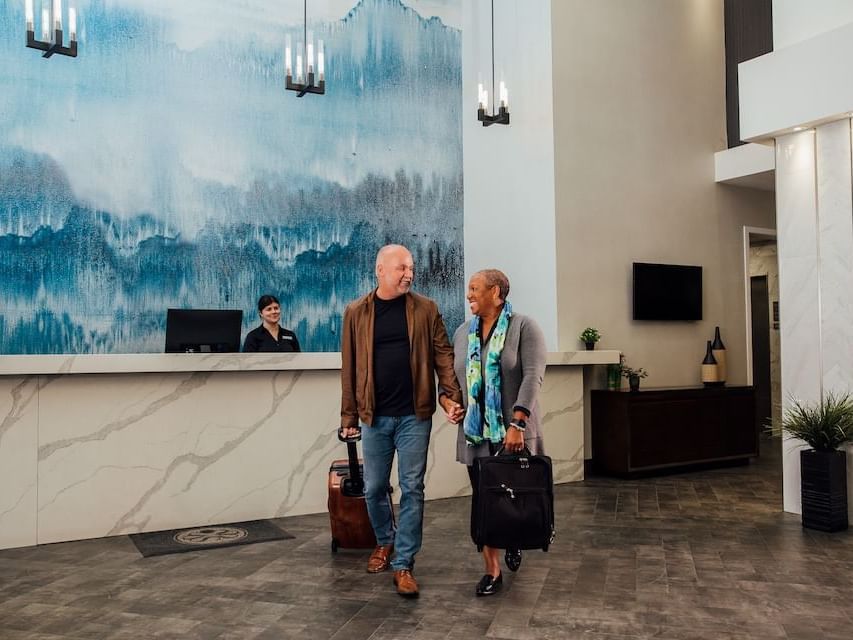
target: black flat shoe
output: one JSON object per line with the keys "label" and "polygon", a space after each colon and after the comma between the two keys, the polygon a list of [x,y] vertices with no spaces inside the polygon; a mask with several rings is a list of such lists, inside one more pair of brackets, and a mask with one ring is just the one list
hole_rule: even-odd
{"label": "black flat shoe", "polygon": [[495,594],[502,588],[502,574],[499,574],[496,578],[486,573],[478,583],[476,589],[476,596],[486,596]]}
{"label": "black flat shoe", "polygon": [[515,550],[507,549],[505,553],[505,561],[507,568],[511,570],[512,572],[516,572],[520,567],[522,562],[522,554],[521,550]]}

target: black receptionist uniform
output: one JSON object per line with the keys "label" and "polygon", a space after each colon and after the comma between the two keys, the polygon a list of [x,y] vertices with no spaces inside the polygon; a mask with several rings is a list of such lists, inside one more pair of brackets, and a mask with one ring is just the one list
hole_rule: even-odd
{"label": "black receptionist uniform", "polygon": [[301,350],[298,340],[295,333],[289,330],[279,327],[279,336],[277,340],[261,325],[248,333],[245,339],[243,349],[244,352],[300,352]]}

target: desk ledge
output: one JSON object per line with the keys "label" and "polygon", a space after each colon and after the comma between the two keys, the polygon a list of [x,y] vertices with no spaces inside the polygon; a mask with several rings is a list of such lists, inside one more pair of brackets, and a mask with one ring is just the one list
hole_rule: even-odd
{"label": "desk ledge", "polygon": [[[154,373],[224,371],[315,370],[339,370],[341,365],[340,353],[336,352],[323,353],[229,354],[97,354],[75,355],[0,355],[0,375],[32,375]],[[615,363],[619,361],[619,351],[549,352],[546,363],[550,366],[565,366]]]}

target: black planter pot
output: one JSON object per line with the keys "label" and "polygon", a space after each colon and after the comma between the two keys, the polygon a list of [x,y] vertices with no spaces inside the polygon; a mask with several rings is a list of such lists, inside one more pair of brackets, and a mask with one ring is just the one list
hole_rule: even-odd
{"label": "black planter pot", "polygon": [[806,528],[829,532],[842,531],[848,528],[846,451],[821,452],[809,449],[800,452],[801,468],[802,524]]}
{"label": "black planter pot", "polygon": [[595,343],[594,341],[592,342],[586,342],[585,344],[586,350],[594,350],[595,348]]}
{"label": "black planter pot", "polygon": [[640,377],[632,375],[628,377],[629,383],[629,387],[632,392],[639,391],[640,383]]}

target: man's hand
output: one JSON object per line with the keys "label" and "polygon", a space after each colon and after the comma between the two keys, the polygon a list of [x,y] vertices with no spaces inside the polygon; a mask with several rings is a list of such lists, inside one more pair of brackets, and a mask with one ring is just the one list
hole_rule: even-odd
{"label": "man's hand", "polygon": [[463,420],[465,413],[464,408],[458,403],[449,398],[448,396],[443,395],[438,399],[444,411],[449,422],[453,424],[458,424]]}
{"label": "man's hand", "polygon": [[345,439],[352,438],[360,435],[360,431],[361,431],[359,427],[341,427],[340,430],[341,437]]}

